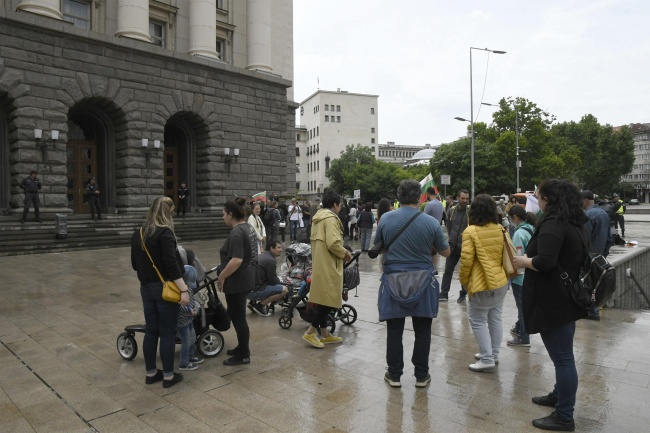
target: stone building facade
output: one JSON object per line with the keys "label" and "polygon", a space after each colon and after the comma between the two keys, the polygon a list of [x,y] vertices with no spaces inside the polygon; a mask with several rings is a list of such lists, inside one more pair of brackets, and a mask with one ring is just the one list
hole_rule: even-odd
{"label": "stone building facade", "polygon": [[[22,208],[22,192],[17,185],[35,168],[43,184],[41,204],[45,212],[87,212],[83,192],[90,177],[95,177],[102,191],[101,204],[110,212],[137,212],[146,209],[154,197],[164,194],[174,197],[180,183],[186,181],[191,191],[190,210],[219,211],[226,198],[268,190],[282,192],[295,189],[295,105],[293,98],[292,0],[158,0],[72,0],[72,4],[88,4],[88,16],[77,17],[78,9],[64,9],[71,4],[65,0],[0,0],[0,209]],[[161,41],[156,24],[160,10],[166,14]]]}

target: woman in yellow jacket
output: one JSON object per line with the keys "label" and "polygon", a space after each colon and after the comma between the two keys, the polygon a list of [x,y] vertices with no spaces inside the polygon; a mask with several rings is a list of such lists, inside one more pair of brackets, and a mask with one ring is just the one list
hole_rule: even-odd
{"label": "woman in yellow jacket", "polygon": [[[327,325],[327,315],[342,306],[343,270],[344,262],[351,260],[351,253],[344,248],[343,241],[342,223],[338,216],[341,208],[341,199],[338,194],[328,190],[323,194],[322,207],[313,218],[311,235],[312,259],[313,264],[309,300],[316,305],[316,316],[309,328],[303,336],[304,340],[314,347],[323,348],[325,344],[340,343],[344,339],[330,334]],[[319,340],[316,332],[316,328],[320,328],[322,338]]]}
{"label": "woman in yellow jacket", "polygon": [[461,284],[467,287],[469,297],[468,316],[480,352],[475,355],[476,363],[468,365],[470,370],[479,372],[492,371],[498,362],[499,349],[502,341],[503,329],[501,313],[508,286],[507,276],[502,266],[502,257],[504,245],[504,233],[497,216],[496,204],[490,195],[480,194],[471,204],[469,215],[469,225],[462,234],[462,248],[459,275]]}

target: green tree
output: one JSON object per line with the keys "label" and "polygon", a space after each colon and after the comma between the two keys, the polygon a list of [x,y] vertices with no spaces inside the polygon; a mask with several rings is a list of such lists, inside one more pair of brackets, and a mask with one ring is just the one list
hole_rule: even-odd
{"label": "green tree", "polygon": [[616,131],[609,125],[601,125],[595,116],[589,114],[582,117],[579,122],[565,122],[554,125],[551,131],[557,147],[563,148],[565,152],[570,152],[574,159],[572,178],[576,181],[581,188],[590,190],[601,195],[607,195],[619,188],[620,175],[631,171],[634,163],[634,143],[633,136],[629,128],[625,126]]}
{"label": "green tree", "polygon": [[342,151],[340,157],[331,161],[330,167],[325,173],[330,181],[330,187],[338,193],[345,195],[351,195],[355,188],[356,182],[354,172],[359,165],[371,165],[377,161],[372,152],[372,149],[368,147],[363,147],[359,144],[355,145],[348,145],[344,151]]}

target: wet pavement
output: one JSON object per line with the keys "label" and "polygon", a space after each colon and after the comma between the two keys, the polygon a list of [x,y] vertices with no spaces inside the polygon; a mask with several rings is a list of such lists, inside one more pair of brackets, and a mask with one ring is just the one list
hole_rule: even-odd
{"label": "wet pavement", "polygon": [[[143,323],[137,279],[131,268],[129,248],[111,249],[0,258],[0,271],[4,285],[0,307],[0,426],[1,432],[458,432],[532,432],[531,419],[549,415],[550,409],[531,404],[531,397],[549,392],[554,382],[554,368],[538,335],[533,335],[531,348],[507,348],[508,330],[517,318],[513,296],[507,295],[503,316],[505,333],[496,373],[475,373],[467,370],[477,349],[466,315],[466,305],[456,303],[459,285],[455,278],[449,303],[441,304],[438,318],[434,320],[430,362],[432,381],[426,389],[416,389],[410,357],[414,338],[408,319],[405,334],[405,369],[401,389],[391,389],[384,381],[386,327],[378,321],[376,302],[380,265],[364,256],[361,260],[361,284],[356,298],[352,292],[349,301],[358,311],[358,321],[350,327],[337,323],[337,334],[345,338],[343,344],[314,349],[300,339],[308,324],[296,316],[289,330],[278,327],[278,311],[272,318],[250,314],[252,364],[238,367],[223,366],[224,353],[201,364],[198,370],[184,373],[185,381],[169,389],[144,383],[144,364],[141,349],[133,361],[122,360],[116,349],[116,339],[126,325]],[[575,349],[580,382],[576,407],[576,432],[643,432],[650,422],[650,313],[642,311],[603,310],[601,322],[580,321],[577,326]],[[219,241],[189,243],[207,267],[217,264]],[[234,329],[224,333],[226,349],[236,346]],[[630,224],[627,232],[643,234],[647,230]],[[136,341],[141,348],[142,334],[136,334]]]}

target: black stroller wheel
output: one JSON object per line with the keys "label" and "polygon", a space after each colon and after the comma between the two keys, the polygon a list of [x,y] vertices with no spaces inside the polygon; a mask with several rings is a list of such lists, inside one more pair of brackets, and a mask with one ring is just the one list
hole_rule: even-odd
{"label": "black stroller wheel", "polygon": [[129,361],[135,358],[138,351],[138,347],[135,338],[130,334],[126,332],[123,332],[118,336],[116,344],[118,352],[123,359]]}
{"label": "black stroller wheel", "polygon": [[197,341],[197,348],[200,354],[205,357],[214,357],[218,355],[223,349],[225,341],[223,335],[218,331],[213,329],[209,329],[200,335]]}
{"label": "black stroller wheel", "polygon": [[282,329],[288,329],[290,328],[292,324],[292,318],[286,315],[281,315],[278,321],[279,325]]}
{"label": "black stroller wheel", "polygon": [[338,312],[338,317],[341,321],[343,323],[347,325],[351,325],[356,322],[357,318],[357,313],[356,309],[352,306],[348,304],[343,304],[341,308]]}

